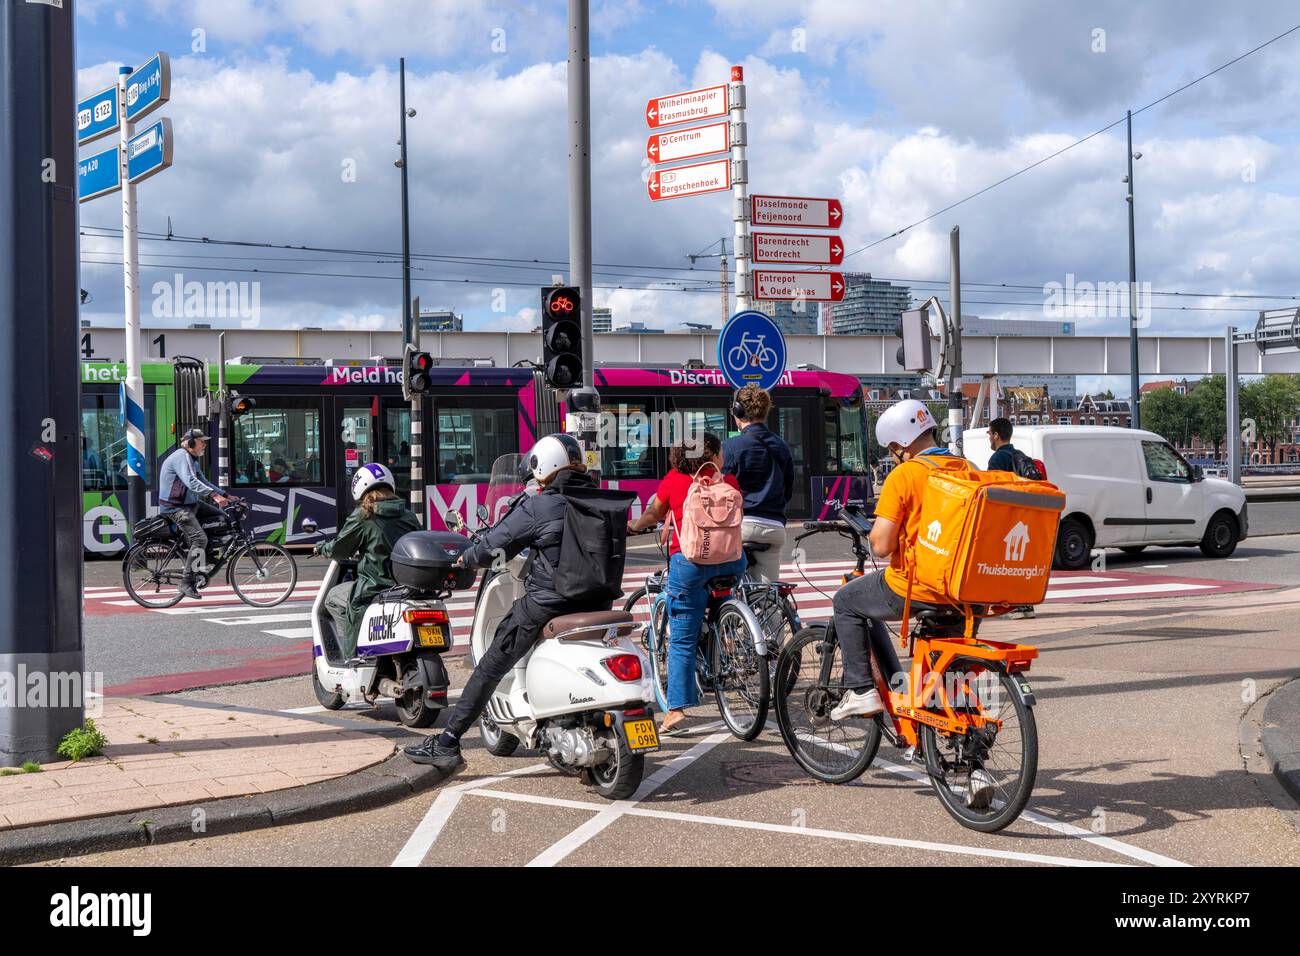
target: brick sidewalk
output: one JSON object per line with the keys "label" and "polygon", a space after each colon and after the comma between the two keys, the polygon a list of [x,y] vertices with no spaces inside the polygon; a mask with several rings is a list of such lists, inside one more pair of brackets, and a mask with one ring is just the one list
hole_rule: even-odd
{"label": "brick sidewalk", "polygon": [[152,809],[185,803],[282,790],[347,775],[385,760],[395,752],[393,742],[371,735],[297,717],[260,715],[133,698],[108,698],[95,724],[110,742],[100,757],[46,764],[41,772],[0,776],[0,830]]}

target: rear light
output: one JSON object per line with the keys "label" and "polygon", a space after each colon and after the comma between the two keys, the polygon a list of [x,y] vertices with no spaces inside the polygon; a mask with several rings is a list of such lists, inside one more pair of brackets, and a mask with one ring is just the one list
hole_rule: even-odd
{"label": "rear light", "polygon": [[640,681],[642,677],[642,668],[639,656],[632,654],[621,654],[607,658],[602,661],[603,666],[618,680],[624,682]]}
{"label": "rear light", "polygon": [[1032,459],[1038,468],[1043,480],[1048,480],[1048,473],[1044,462],[1039,459]]}
{"label": "rear light", "polygon": [[628,709],[623,712],[625,717],[642,717],[646,714],[645,708],[636,708],[634,709]]}
{"label": "rear light", "polygon": [[723,588],[719,589],[711,589],[710,592],[711,597],[715,599],[730,597],[733,593],[731,588]]}
{"label": "rear light", "polygon": [[789,598],[794,594],[797,588],[797,585],[791,584],[780,584],[778,587],[779,592],[782,597]]}
{"label": "rear light", "polygon": [[407,609],[403,615],[403,620],[409,624],[445,624],[449,623],[449,616],[445,610],[437,609]]}

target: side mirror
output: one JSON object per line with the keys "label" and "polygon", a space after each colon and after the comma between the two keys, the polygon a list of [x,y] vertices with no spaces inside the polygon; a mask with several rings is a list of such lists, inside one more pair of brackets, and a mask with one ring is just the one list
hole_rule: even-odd
{"label": "side mirror", "polygon": [[458,511],[454,509],[448,509],[444,515],[444,522],[447,528],[454,532],[459,532],[464,529],[465,525],[464,519]]}
{"label": "side mirror", "polygon": [[309,534],[315,534],[318,528],[318,524],[311,516],[303,519],[301,526],[303,532]]}
{"label": "side mirror", "polygon": [[1197,464],[1191,464],[1191,478],[1193,482],[1198,482],[1204,480],[1205,477],[1203,467]]}
{"label": "side mirror", "polygon": [[476,509],[476,515],[481,523],[485,525],[489,523],[490,516],[490,512],[486,504],[479,504]]}

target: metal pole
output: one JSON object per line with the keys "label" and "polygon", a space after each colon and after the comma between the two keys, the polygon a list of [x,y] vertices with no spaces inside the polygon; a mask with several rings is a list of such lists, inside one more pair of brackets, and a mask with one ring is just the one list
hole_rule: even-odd
{"label": "metal pole", "polygon": [[734,256],[736,279],[736,310],[741,311],[752,308],[751,254],[750,232],[751,220],[748,191],[746,105],[742,65],[732,65],[729,88],[729,117],[732,142],[731,155],[731,172],[733,187],[733,218],[735,223]]}
{"label": "metal pole", "polygon": [[407,169],[407,117],[404,58],[399,58],[400,115],[400,145],[403,265],[402,269],[403,283],[402,329],[404,346],[412,341],[412,322],[410,314],[411,293],[408,174]]}
{"label": "metal pole", "polygon": [[[426,526],[426,510],[424,502],[423,449],[423,394],[412,392],[410,412],[410,495],[411,507],[421,527]],[[415,297],[411,304],[412,343],[418,351],[420,338],[419,317],[419,298]]]}
{"label": "metal pole", "polygon": [[953,226],[950,235],[950,325],[948,395],[948,420],[951,436],[950,447],[959,456],[963,456],[963,414],[961,340],[960,242],[959,226]]}
{"label": "metal pole", "polygon": [[1241,484],[1241,419],[1239,411],[1239,384],[1237,351],[1234,339],[1237,329],[1228,325],[1225,335],[1225,382],[1226,404],[1226,449],[1229,480],[1236,484]]}
{"label": "metal pole", "polygon": [[1127,111],[1128,225],[1129,257],[1130,378],[1131,398],[1131,428],[1140,428],[1140,404],[1138,331],[1136,303],[1135,216],[1131,111]]}
{"label": "metal pole", "polygon": [[726,245],[726,239],[724,236],[720,241],[721,254],[720,259],[720,277],[722,314],[721,318],[724,325],[729,317],[730,296],[728,267]]}
{"label": "metal pole", "polygon": [[127,505],[128,525],[132,526],[146,517],[146,501],[147,447],[145,435],[144,392],[140,356],[138,238],[136,186],[127,181],[128,142],[134,135],[134,124],[127,121],[126,87],[132,67],[119,67],[118,95],[120,179],[121,183],[124,295],[126,380],[124,389],[126,401]]}
{"label": "metal pole", "polygon": [[0,552],[8,557],[0,566],[0,678],[12,692],[0,706],[0,766],[50,761],[61,738],[84,720],[84,692],[103,688],[86,686],[82,637],[82,559],[80,381],[78,353],[78,250],[77,143],[73,124],[76,88],[73,5],[11,3],[0,6],[0,182],[5,184],[0,211],[0,312],[4,317],[4,333],[0,338],[0,381],[5,382],[0,427],[0,484],[9,492],[0,499]]}
{"label": "metal pole", "polygon": [[571,139],[568,160],[570,212],[569,219],[569,249],[570,283],[579,288],[581,301],[580,322],[584,371],[582,385],[594,387],[595,358],[592,313],[592,227],[591,210],[589,17],[588,0],[568,0],[567,116]]}
{"label": "metal pole", "polygon": [[225,344],[225,332],[218,336],[218,386],[216,399],[217,403],[218,439],[218,483],[224,490],[231,487],[230,463],[229,422],[229,404],[227,396],[225,368],[226,361]]}

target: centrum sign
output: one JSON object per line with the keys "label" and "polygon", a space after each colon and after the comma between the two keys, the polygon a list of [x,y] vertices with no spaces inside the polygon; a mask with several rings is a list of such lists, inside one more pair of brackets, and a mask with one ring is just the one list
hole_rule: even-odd
{"label": "centrum sign", "polygon": [[726,84],[649,99],[647,103],[645,114],[649,127],[656,128],[691,121],[716,118],[726,116],[729,109],[728,88]]}
{"label": "centrum sign", "polygon": [[703,163],[654,171],[647,180],[647,189],[650,199],[655,201],[724,190],[731,188],[730,160],[724,159]]}
{"label": "centrum sign", "polygon": [[649,160],[657,163],[695,158],[715,153],[727,151],[730,147],[729,128],[726,122],[653,134],[647,140],[646,153]]}

